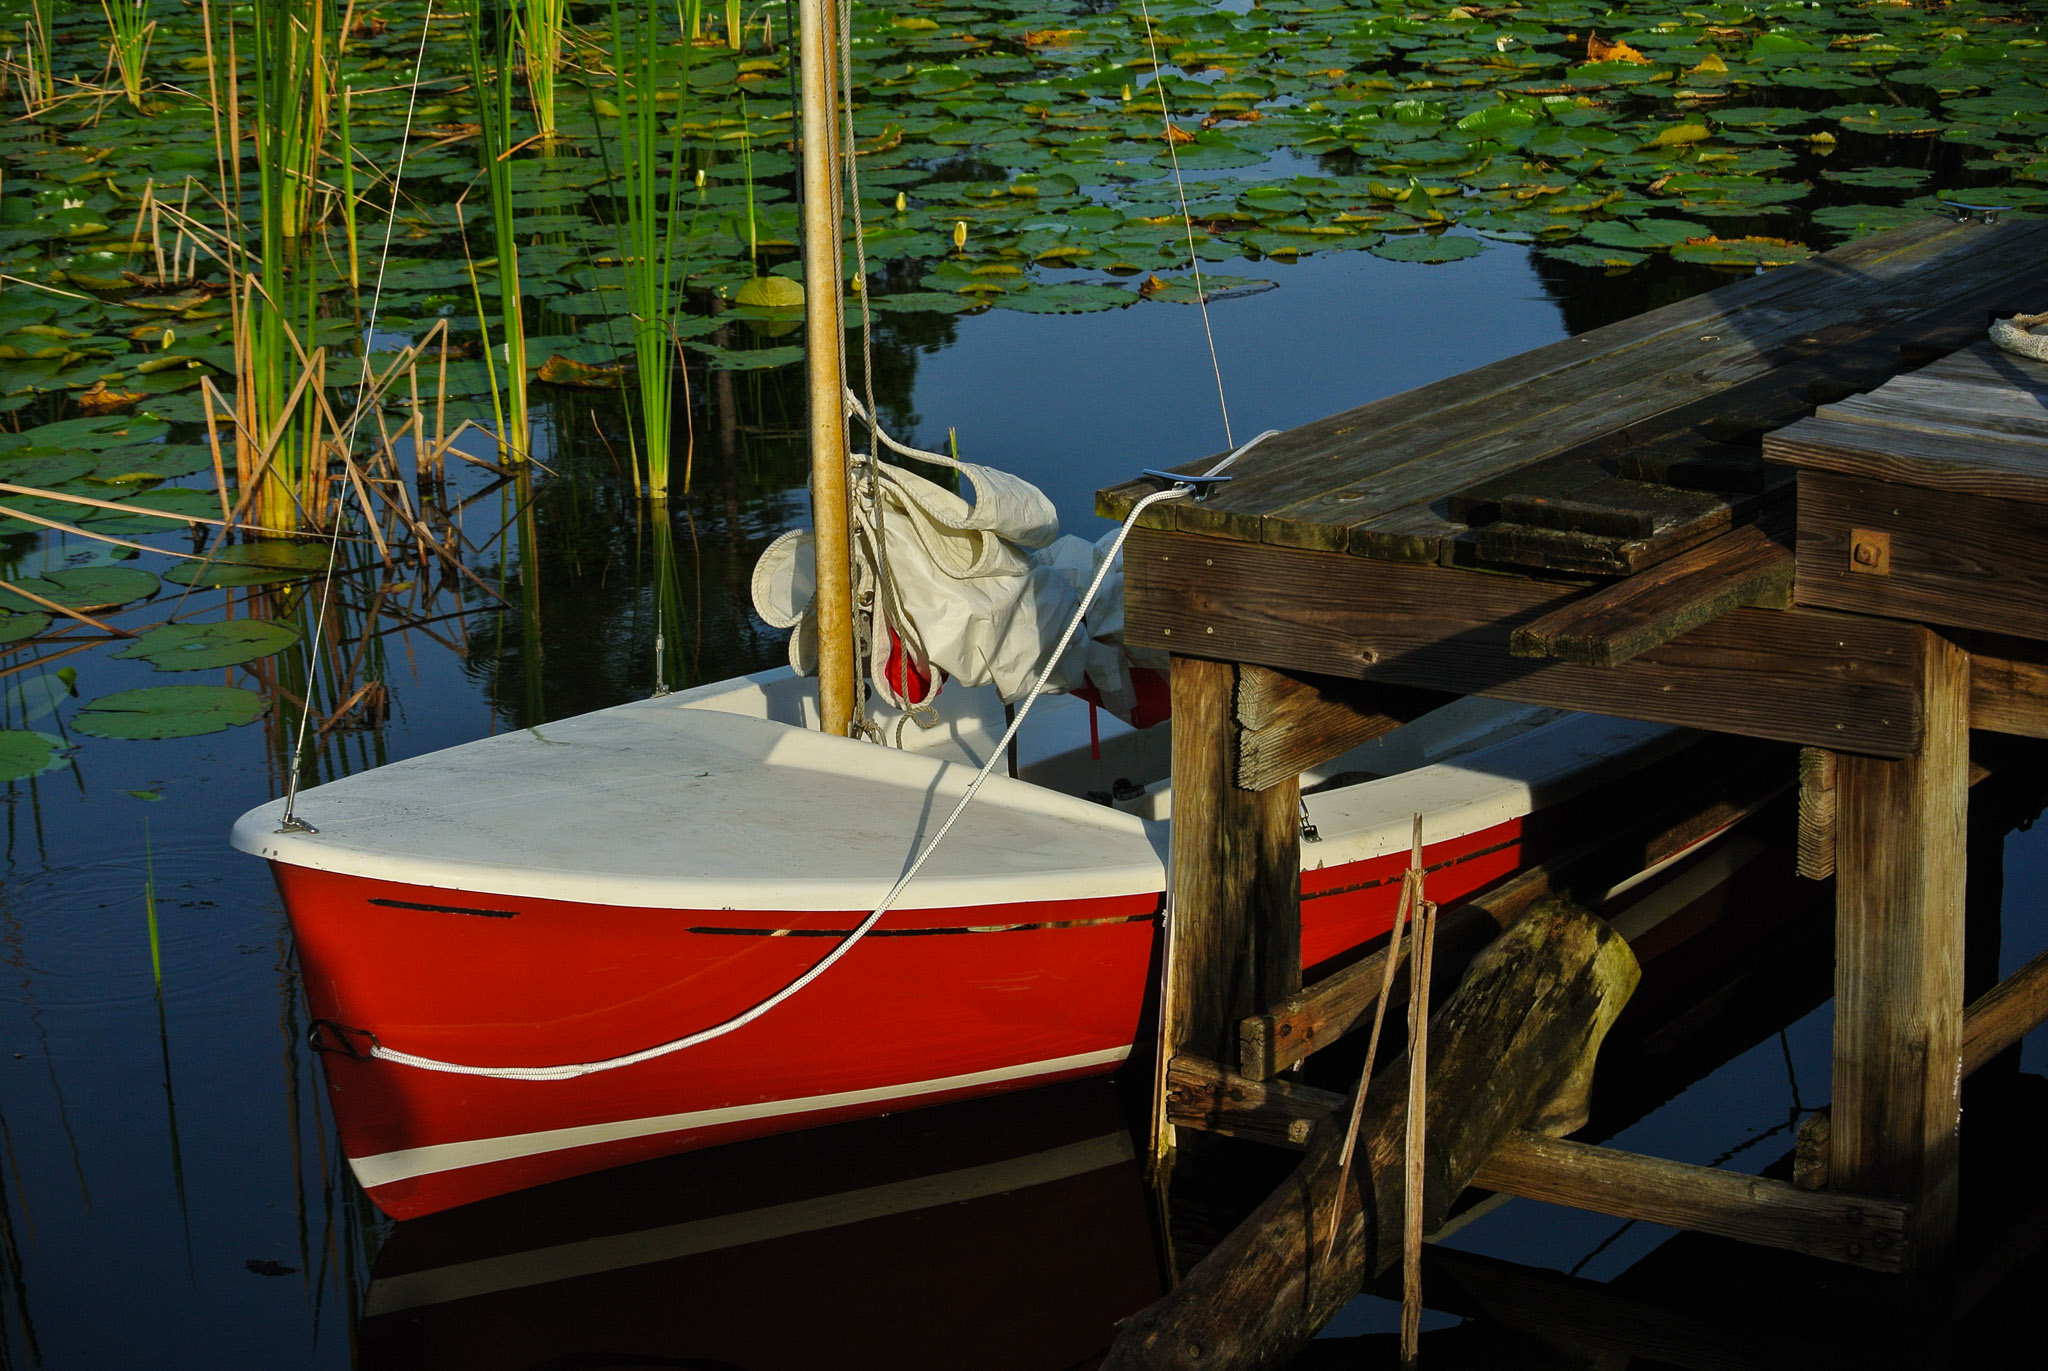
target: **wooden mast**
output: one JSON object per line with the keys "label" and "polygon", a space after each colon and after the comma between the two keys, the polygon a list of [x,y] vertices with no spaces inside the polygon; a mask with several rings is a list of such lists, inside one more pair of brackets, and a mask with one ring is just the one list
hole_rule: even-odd
{"label": "wooden mast", "polygon": [[833,12],[825,0],[800,0],[801,160],[811,479],[815,548],[820,720],[823,732],[845,737],[850,731],[856,685],[844,403],[840,282],[842,256],[839,189],[835,156],[836,67]]}

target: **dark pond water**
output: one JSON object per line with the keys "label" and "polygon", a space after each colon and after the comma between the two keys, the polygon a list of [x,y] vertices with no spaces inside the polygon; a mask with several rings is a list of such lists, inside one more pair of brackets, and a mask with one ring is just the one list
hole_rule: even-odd
{"label": "dark pond water", "polygon": [[[1115,1319],[1158,1292],[1160,1222],[1120,1132],[1129,1102],[1104,1088],[1074,1088],[683,1159],[396,1229],[363,1202],[339,1157],[304,1027],[289,936],[265,869],[225,845],[232,818],[281,792],[302,698],[329,712],[372,678],[389,687],[389,713],[356,710],[315,736],[308,770],[325,777],[647,694],[654,683],[656,628],[668,623],[667,679],[716,679],[781,661],[784,644],[750,612],[744,578],[768,539],[805,519],[795,370],[691,372],[695,482],[659,527],[619,473],[625,418],[614,400],[557,394],[545,404],[537,446],[554,475],[507,485],[466,464],[453,471],[477,585],[418,571],[354,577],[324,617],[317,596],[277,588],[200,592],[321,637],[321,651],[203,677],[266,689],[277,705],[262,722],[186,740],[85,742],[66,766],[8,786],[0,923],[0,1367],[131,1366],[1076,1366],[1100,1350]],[[1213,261],[1215,271],[1279,283],[1212,307],[1219,363],[1236,436],[1297,423],[1515,353],[1731,279],[1658,256],[1618,276],[1506,240],[1469,259],[1426,265],[1358,252]],[[1152,306],[1083,313],[886,314],[876,334],[882,410],[900,436],[1020,472],[1044,485],[1073,531],[1096,532],[1092,492],[1143,467],[1185,461],[1225,446],[1208,351],[1193,310]],[[1755,1171],[1783,1155],[1795,1116],[1826,1101],[1829,1031],[1824,960],[1797,976],[1725,992],[1740,1014],[1717,1040],[1730,1056],[1642,1073],[1671,1092],[1616,1110],[1614,1141],[1656,1155]],[[1449,1246],[1648,1289],[1699,1281],[1659,1229],[1515,1203],[1471,1218]],[[10,649],[1,699],[8,726],[64,731],[83,700],[162,679],[75,635]],[[2048,848],[2021,833],[2008,841],[2006,969],[2048,942],[2039,894]],[[1381,1356],[1393,1306],[1367,1296],[1332,1325],[1347,1355]],[[1746,896],[1767,917],[1804,918],[1810,893],[1786,883]],[[1474,1364],[1537,1365],[1528,1343],[1478,1347]],[[46,550],[17,538],[7,549],[9,579],[39,570]],[[1866,162],[1915,162],[1871,137]],[[1720,217],[1723,236],[1784,226]],[[160,938],[160,982],[152,963],[150,897]],[[2048,1069],[2037,1039],[2023,1065]],[[1956,164],[1950,147],[1915,164]],[[53,538],[60,556],[92,545]]]}
{"label": "dark pond water", "polygon": [[[242,1365],[386,1365],[589,1365],[549,1358],[625,1347],[668,1357],[616,1365],[1070,1365],[1098,1346],[1117,1299],[1143,1299],[1158,1279],[1152,1222],[1139,1173],[1112,1144],[1122,1117],[1115,1099],[1081,1090],[1026,1111],[1033,1137],[996,1106],[919,1116],[878,1141],[847,1129],[738,1158],[687,1159],[617,1183],[396,1233],[361,1201],[336,1153],[297,995],[288,933],[264,868],[225,849],[226,824],[278,790],[285,711],[268,723],[184,741],[94,743],[65,770],[15,785],[6,811],[7,869],[0,910],[8,992],[0,1004],[0,1256],[7,1365]],[[652,677],[651,535],[619,490],[600,446],[562,442],[535,500],[540,545],[511,590],[539,619],[477,605],[429,627],[467,656],[413,628],[380,639],[395,710],[380,730],[328,735],[319,770],[350,769],[644,694]],[[1213,388],[1192,316],[996,317],[950,320],[947,337],[891,359],[892,406],[926,442],[955,426],[965,451],[1031,473],[1082,528],[1093,489],[1140,466],[1218,447]],[[1536,345],[1640,302],[1586,292],[1565,306],[1561,282],[1516,249],[1424,270],[1353,256],[1299,264],[1281,291],[1219,305],[1214,316],[1239,432],[1288,424]],[[737,585],[762,542],[804,515],[785,430],[796,405],[783,383],[739,379],[731,456],[708,440],[693,493],[676,513],[691,659],[707,679],[777,661],[782,644],[746,612]],[[1796,1008],[1783,1036],[1767,1031],[1701,1083],[1619,1134],[1618,1143],[1659,1155],[1754,1169],[1783,1155],[1793,1112],[1825,1101],[1829,1012]],[[1473,1222],[1454,1244],[1603,1280],[1628,1270],[1669,1235],[1590,1216],[1517,1204]],[[2024,834],[2013,839],[2007,964],[2048,938],[2037,895],[2045,852]],[[474,1302],[409,1305],[405,1274],[454,1266],[480,1275]],[[884,1190],[856,1223],[798,1215],[787,1232],[768,1220],[834,1192]],[[570,1249],[592,1264],[562,1287],[521,1283],[518,1253]],[[92,653],[79,671],[94,693],[146,681],[148,667]],[[1394,1306],[1364,1299],[1331,1330],[1353,1336],[1391,1329]],[[927,1178],[978,1169],[992,1195],[961,1207]],[[162,936],[163,996],[154,991],[143,892],[152,878]],[[863,1300],[840,1307],[828,1272],[863,1272]],[[389,1243],[399,1294],[369,1281],[373,1257]],[[710,386],[700,432],[719,434],[725,394]],[[830,1316],[836,1331],[822,1344],[791,1333]],[[1035,1253],[1021,1272],[993,1258]],[[762,1278],[734,1294],[735,1268]]]}

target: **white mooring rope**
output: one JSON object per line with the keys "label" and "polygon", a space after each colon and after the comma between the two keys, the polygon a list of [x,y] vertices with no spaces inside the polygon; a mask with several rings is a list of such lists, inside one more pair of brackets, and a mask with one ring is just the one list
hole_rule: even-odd
{"label": "white mooring rope", "polygon": [[[683,1037],[634,1052],[601,1060],[534,1067],[468,1065],[402,1052],[373,1041],[368,1054],[375,1059],[430,1071],[517,1081],[565,1080],[642,1063],[722,1037],[756,1020],[804,989],[855,947],[894,904],[946,836],[997,765],[1003,762],[1009,748],[1044,689],[1047,673],[1043,668],[1012,721],[940,828],[924,846],[877,906],[823,958],[780,990],[731,1018]],[[1140,498],[1133,506],[1065,630],[1048,657],[1048,666],[1060,660],[1077,632],[1138,518],[1152,505],[1189,495],[1194,487],[1178,483]],[[1239,448],[1218,467],[1234,460],[1245,448]]]}
{"label": "white mooring rope", "polygon": [[[1228,454],[1202,476],[1174,484],[1139,499],[1130,510],[1071,619],[1006,730],[937,832],[921,849],[879,904],[822,959],[780,990],[733,1017],[689,1035],[628,1054],[596,1061],[537,1067],[491,1067],[460,1064],[389,1049],[371,1037],[370,1057],[424,1070],[519,1081],[564,1080],[638,1064],[719,1038],[755,1021],[808,986],[863,940],[910,884],[1007,752],[1043,690],[1051,665],[1062,659],[1142,513],[1152,505],[1198,493],[1206,479],[1216,477],[1253,447],[1279,432],[1271,429],[1234,446],[1221,372],[1182,178],[1174,145],[1170,112],[1162,85],[1158,91],[1173,179],[1180,199],[1199,305],[1218,392]],[[866,421],[871,434],[869,462],[876,460],[874,441],[903,456],[956,467],[957,459],[905,445],[883,431],[874,414],[871,363],[864,377],[868,388],[865,407],[849,386],[844,389],[848,412]],[[864,282],[866,266],[863,229],[856,179],[853,200],[857,253]],[[862,290],[864,361],[872,346],[867,296]],[[850,107],[847,112],[847,161],[856,178]],[[1148,10],[1143,15],[1158,77],[1156,44]],[[841,3],[839,19],[843,31],[850,22],[850,6]],[[849,47],[847,91],[851,89]]]}

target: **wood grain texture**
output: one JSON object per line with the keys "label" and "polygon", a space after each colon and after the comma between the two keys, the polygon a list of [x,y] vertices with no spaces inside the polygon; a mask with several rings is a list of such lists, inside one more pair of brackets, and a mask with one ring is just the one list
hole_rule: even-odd
{"label": "wood grain texture", "polygon": [[1172,1059],[1167,1072],[1167,1114],[1173,1124],[1299,1150],[1307,1148],[1315,1125],[1334,1114],[1345,1102],[1344,1095],[1289,1081],[1252,1079],[1231,1073],[1217,1063],[1181,1053]]}
{"label": "wood grain texture", "polygon": [[[1561,894],[1589,902],[1756,813],[1790,786],[1786,751],[1775,745],[1723,738],[1708,748],[1687,749],[1630,777],[1613,795],[1595,796],[1562,809],[1557,816],[1577,838],[1527,867],[1476,891],[1441,914],[1437,934],[1438,975],[1456,974],[1500,930],[1510,926],[1539,901]],[[1385,946],[1331,973],[1240,1023],[1238,1069],[1247,1078],[1264,1079],[1286,1069],[1362,1025],[1371,1013],[1385,979]],[[1409,991],[1397,964],[1392,1000],[1404,1001]]]}
{"label": "wood grain texture", "polygon": [[1984,337],[1980,336],[1930,361],[1910,374],[1926,379],[1997,388],[2034,388],[2043,374],[2043,363],[2009,354]]}
{"label": "wood grain texture", "polygon": [[1798,766],[1799,801],[1796,868],[1799,875],[1807,879],[1822,880],[1832,877],[1836,869],[1837,819],[1837,755],[1823,748],[1801,748]]}
{"label": "wood grain texture", "polygon": [[1297,989],[1300,982],[1298,776],[1256,793],[1237,786],[1236,667],[1225,663],[1178,657],[1172,662],[1174,821],[1172,836],[1172,935],[1167,1040],[1170,1048],[1219,1061],[1234,1052],[1237,1020]]}
{"label": "wood grain texture", "polygon": [[[1801,604],[2038,639],[2048,638],[2048,505],[1848,477],[1825,471],[1803,470],[1799,475],[1796,601]],[[1887,574],[1869,574],[1853,567],[1852,548],[1858,532],[1887,534],[1889,553]]]}
{"label": "wood grain texture", "polygon": [[1962,1042],[1965,851],[1968,773],[1969,661],[1962,649],[1925,629],[1915,629],[1929,640],[1920,677],[1927,724],[1918,754],[1895,762],[1843,754],[1838,760],[1836,977],[1830,1174],[1841,1189],[1908,1200],[1915,1206],[1914,1241],[1923,1264],[1942,1265],[1951,1253],[1956,1214]]}
{"label": "wood grain texture", "polygon": [[1962,1033],[1963,1075],[1971,1075],[2048,1019],[2048,953],[2043,953],[1970,1004],[1965,1012]]}
{"label": "wood grain texture", "polygon": [[1127,545],[1127,640],[1133,644],[1310,672],[1573,708],[1894,757],[1916,751],[1920,735],[1917,664],[1921,641],[1909,625],[1821,611],[1738,609],[1612,669],[1516,658],[1509,647],[1513,631],[1564,605],[1575,589],[1516,576],[1403,564],[1141,529]]}
{"label": "wood grain texture", "polygon": [[1977,635],[1971,644],[1971,722],[1973,728],[2034,738],[2048,738],[2048,645]]}
{"label": "wood grain texture", "polygon": [[[1246,1079],[1268,1079],[1367,1023],[1385,980],[1389,949],[1385,946],[1241,1020],[1238,1031],[1238,1069]],[[1454,969],[1500,930],[1490,908],[1468,902],[1441,915],[1437,932],[1439,965],[1446,970]],[[1521,903],[1512,907],[1505,899],[1498,904],[1509,923],[1535,901],[1553,892],[1549,873],[1526,872],[1509,880],[1520,882],[1511,895]],[[1412,947],[1404,940],[1396,966],[1397,976]],[[1406,987],[1403,979],[1390,999],[1405,999]]]}
{"label": "wood grain texture", "polygon": [[[1405,1059],[1389,1063],[1377,1082],[1348,1185],[1338,1192],[1339,1128],[1317,1128],[1307,1156],[1288,1179],[1164,1298],[1122,1322],[1103,1371],[1166,1367],[1279,1368],[1288,1365],[1310,1337],[1374,1275],[1399,1258],[1404,1209],[1401,1143],[1406,1128]],[[1430,1023],[1423,1218],[1434,1229],[1487,1155],[1518,1125],[1542,1126],[1558,1093],[1585,1070],[1639,977],[1626,944],[1592,916],[1557,903],[1533,912],[1489,947]],[[1335,1245],[1326,1261],[1334,1221]]]}
{"label": "wood grain texture", "polygon": [[1479,1169],[1474,1184],[1503,1193],[1632,1220],[1663,1224],[1895,1274],[1913,1268],[1912,1206],[1896,1200],[1803,1190],[1783,1181],[1649,1157],[1521,1131],[1502,1142]]}
{"label": "wood grain texture", "polygon": [[[1371,402],[1267,440],[1238,463],[1233,481],[1205,502],[1155,507],[1147,522],[1241,539],[1407,560],[1438,560],[1464,524],[1440,511],[1446,496],[1539,461],[1576,452],[1609,456],[1701,428],[1709,445],[1781,424],[1842,391],[1876,385],[1897,370],[1903,345],[1963,345],[1981,336],[1985,309],[2016,290],[2048,286],[2048,225],[2014,221],[1991,228],[1930,222],[1866,239],[1814,259],[1411,391]],[[1099,509],[1119,515],[1146,485],[1129,482],[1101,493]],[[1207,456],[1183,465],[1197,471],[1215,460]]]}
{"label": "wood grain texture", "polygon": [[1239,729],[1236,784],[1246,790],[1264,790],[1319,765],[1451,701],[1448,694],[1394,686],[1377,686],[1343,678],[1295,676],[1266,667],[1247,665],[1239,669],[1235,709]]}
{"label": "wood grain texture", "polygon": [[1750,605],[1782,607],[1788,602],[1794,567],[1791,539],[1790,508],[1767,520],[1738,529],[1609,587],[1596,590],[1514,631],[1510,650],[1518,657],[1542,657],[1606,667],[1617,665],[1735,609]]}
{"label": "wood grain texture", "polygon": [[1809,472],[1824,472],[1940,491],[2035,504],[2048,504],[2048,456],[2038,444],[1996,435],[1970,437],[1956,433],[1935,433],[1897,426],[1847,422],[1816,416],[1799,421],[1764,437],[1765,458]]}

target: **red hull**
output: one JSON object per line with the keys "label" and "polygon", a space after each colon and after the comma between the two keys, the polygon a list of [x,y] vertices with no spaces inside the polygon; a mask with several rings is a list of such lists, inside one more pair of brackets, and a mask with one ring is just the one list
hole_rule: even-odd
{"label": "red hull", "polygon": [[[577,1174],[698,1147],[1112,1070],[1133,1044],[1150,981],[1160,897],[1155,893],[1073,902],[894,911],[840,963],[790,1001],[738,1032],[640,1065],[563,1081],[519,1082],[428,1071],[331,1050],[368,1041],[420,1056],[492,1066],[536,1066],[607,1058],[675,1038],[744,1010],[807,970],[863,913],[782,913],[648,909],[464,894],[272,863],[296,935],[311,1009],[322,1028],[328,1085],[344,1148],[374,1202],[393,1217],[407,1218]],[[1326,962],[1388,930],[1405,855],[1304,873],[1304,963]],[[1520,819],[1429,848],[1432,898],[1452,900],[1522,865]]]}

